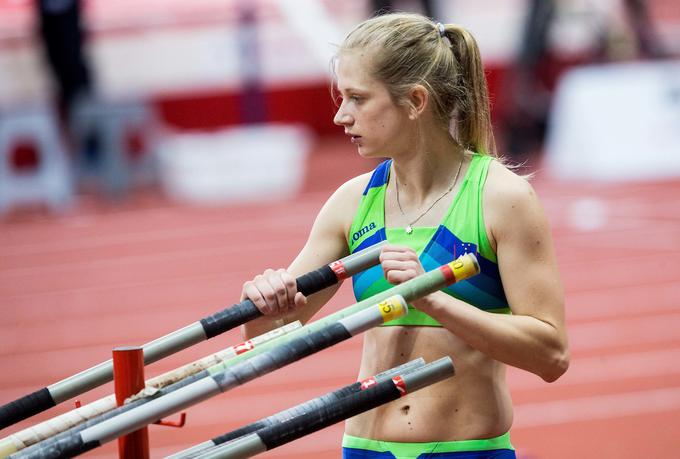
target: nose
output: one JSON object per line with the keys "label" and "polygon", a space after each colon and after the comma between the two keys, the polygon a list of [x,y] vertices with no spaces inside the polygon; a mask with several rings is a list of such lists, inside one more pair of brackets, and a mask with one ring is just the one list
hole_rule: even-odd
{"label": "nose", "polygon": [[336,113],[333,120],[334,124],[341,126],[348,126],[353,124],[353,119],[344,109],[342,103]]}

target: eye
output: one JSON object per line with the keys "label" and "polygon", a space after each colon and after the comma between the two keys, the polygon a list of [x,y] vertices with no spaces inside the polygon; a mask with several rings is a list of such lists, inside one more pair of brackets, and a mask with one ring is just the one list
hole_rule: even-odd
{"label": "eye", "polygon": [[365,99],[361,96],[355,95],[351,95],[353,96],[350,96],[350,100],[351,100],[356,103],[360,103]]}

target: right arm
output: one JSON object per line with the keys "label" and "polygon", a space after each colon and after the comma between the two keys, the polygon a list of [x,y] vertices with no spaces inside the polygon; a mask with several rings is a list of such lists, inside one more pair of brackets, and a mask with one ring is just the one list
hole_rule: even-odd
{"label": "right arm", "polygon": [[245,324],[242,329],[245,340],[299,319],[304,324],[327,303],[339,288],[339,284],[307,297],[297,291],[295,279],[300,276],[348,255],[347,235],[362,192],[368,178],[367,173],[343,184],[326,202],[317,216],[304,247],[288,268],[276,270],[269,269],[243,285],[241,299],[250,299],[265,316]]}

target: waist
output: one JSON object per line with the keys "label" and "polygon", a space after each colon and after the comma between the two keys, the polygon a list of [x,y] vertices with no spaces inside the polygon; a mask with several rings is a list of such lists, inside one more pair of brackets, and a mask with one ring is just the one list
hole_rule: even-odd
{"label": "waist", "polygon": [[[343,448],[349,448],[367,451],[382,452],[391,452],[397,459],[408,458],[416,458],[422,454],[443,453],[460,453],[486,451],[505,450],[514,452],[514,448],[511,443],[509,432],[494,438],[452,441],[424,442],[402,442],[384,441],[353,436],[344,434],[342,444]],[[510,456],[514,458],[514,454]]]}
{"label": "waist", "polygon": [[[364,335],[364,339],[359,380],[420,357],[428,363],[447,355],[452,358],[456,372],[455,376],[434,385],[409,394],[395,401],[354,417],[347,422],[347,434],[391,440],[423,442],[445,439],[487,438],[509,431],[512,421],[512,404],[505,378],[505,365],[474,349],[443,327],[383,327],[367,331]],[[432,419],[438,420],[434,425]]]}

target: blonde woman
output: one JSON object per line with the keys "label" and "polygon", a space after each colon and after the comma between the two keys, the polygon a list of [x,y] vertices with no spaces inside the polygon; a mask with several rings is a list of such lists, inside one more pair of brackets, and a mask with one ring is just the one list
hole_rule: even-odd
{"label": "blonde woman", "polygon": [[337,287],[306,298],[296,290],[294,277],[383,240],[390,242],[381,254],[381,264],[353,277],[354,292],[358,301],[470,252],[477,254],[482,270],[481,275],[413,302],[408,316],[365,333],[360,379],[420,356],[430,361],[449,354],[458,369],[455,377],[348,420],[343,445],[344,458],[436,457],[441,458],[515,458],[509,435],[513,417],[512,403],[505,379],[506,364],[522,368],[550,382],[560,377],[568,368],[569,356],[564,319],[563,293],[548,224],[532,186],[497,160],[490,120],[486,84],[477,44],[468,31],[456,25],[444,25],[415,14],[390,14],[370,19],[357,26],[342,43],[335,61],[337,91],[341,101],[333,122],[342,127],[363,158],[389,158],[370,173],[348,180],[329,198],[316,218],[306,245],[287,270],[268,270],[243,286],[243,298],[250,298],[266,316],[245,326],[245,335],[254,336],[285,321],[310,319],[332,296]]}

